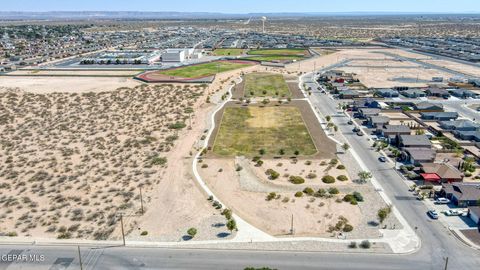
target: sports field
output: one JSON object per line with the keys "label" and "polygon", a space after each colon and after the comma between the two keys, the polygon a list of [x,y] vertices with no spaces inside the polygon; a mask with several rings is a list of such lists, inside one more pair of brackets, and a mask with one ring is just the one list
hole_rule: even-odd
{"label": "sports field", "polygon": [[312,155],[318,152],[313,141],[302,118],[301,113],[298,108],[292,107],[227,107],[224,112],[220,127],[214,143],[213,152],[222,156],[241,156],[239,155],[252,156],[259,155],[261,148],[265,151],[265,155],[273,156],[288,155],[294,155],[297,150],[299,155]]}
{"label": "sports field", "polygon": [[244,53],[244,49],[240,49],[234,48],[230,49],[225,49],[221,48],[223,49],[217,49],[213,51],[213,54],[217,56],[236,56],[241,55]]}
{"label": "sports field", "polygon": [[246,67],[253,64],[247,62],[233,61],[217,61],[215,62],[205,63],[196,65],[192,65],[178,68],[161,71],[159,71],[159,74],[178,77],[183,78],[197,78],[209,76],[219,73]]}
{"label": "sports field", "polygon": [[264,73],[250,73],[245,76],[245,82],[244,93],[245,97],[291,97],[292,95],[287,84],[286,83],[283,75],[278,74]]}
{"label": "sports field", "polygon": [[308,55],[308,51],[306,49],[300,48],[302,49],[266,49],[252,50],[247,53],[250,55],[279,55],[288,56],[286,55],[295,56],[301,56],[303,57]]}

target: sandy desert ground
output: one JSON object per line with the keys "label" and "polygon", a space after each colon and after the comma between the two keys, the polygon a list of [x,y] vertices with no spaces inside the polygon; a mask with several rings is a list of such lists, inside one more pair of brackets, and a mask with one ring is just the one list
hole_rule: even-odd
{"label": "sandy desert ground", "polygon": [[[4,234],[10,233],[24,236],[107,239],[118,225],[118,214],[138,215],[140,207],[139,188],[142,187],[147,212],[169,213],[168,206],[175,210],[168,221],[185,224],[186,216],[191,215],[198,219],[211,217],[213,210],[207,206],[203,207],[204,197],[184,175],[183,164],[184,152],[171,152],[178,139],[181,145],[190,150],[192,143],[184,140],[188,132],[189,116],[202,109],[200,105],[205,104],[204,87],[188,85],[181,87],[170,85],[150,85],[97,93],[58,93],[38,94],[15,90],[3,91],[0,95],[0,143],[0,187],[1,219],[0,232]],[[157,222],[157,231],[173,229],[170,223]],[[172,175],[166,174],[167,168],[176,173]],[[165,194],[172,196],[167,202]]]}
{"label": "sandy desert ground", "polygon": [[9,89],[17,89],[34,93],[45,93],[60,92],[75,93],[98,92],[113,91],[121,87],[135,87],[141,85],[141,82],[130,78],[109,78],[87,77],[25,77],[14,77],[2,76],[0,79],[0,92]]}

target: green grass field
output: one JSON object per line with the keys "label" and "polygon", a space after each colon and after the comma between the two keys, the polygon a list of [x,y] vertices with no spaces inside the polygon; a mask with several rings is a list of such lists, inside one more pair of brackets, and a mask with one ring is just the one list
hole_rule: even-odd
{"label": "green grass field", "polygon": [[308,51],[307,50],[302,48],[303,49],[267,49],[251,50],[247,53],[250,55],[282,55],[287,56],[285,55],[296,56],[301,56],[303,57],[308,55]]}
{"label": "green grass field", "polygon": [[245,88],[244,93],[245,97],[291,97],[292,95],[286,82],[283,76],[279,74],[261,73],[250,73],[245,75]]}
{"label": "green grass field", "polygon": [[282,149],[285,155],[294,155],[295,151],[299,151],[299,155],[312,155],[317,152],[316,148],[308,131],[304,123],[300,112],[297,108],[293,107],[226,107],[219,130],[214,142],[213,152],[222,156],[235,156],[244,155],[249,157],[259,155],[260,148],[265,150],[265,155],[272,156],[281,155]]}
{"label": "green grass field", "polygon": [[210,76],[219,73],[249,66],[250,64],[245,63],[225,62],[212,62],[196,65],[187,66],[169,70],[162,71],[158,72],[165,75],[187,78],[194,78]]}
{"label": "green grass field", "polygon": [[230,49],[217,49],[213,51],[213,54],[217,56],[235,56],[242,55],[244,51],[244,49],[239,49],[234,48]]}
{"label": "green grass field", "polygon": [[263,61],[267,62],[278,61],[290,61],[299,60],[304,58],[303,56],[291,55],[266,55],[264,56],[254,56],[246,58],[245,59],[257,61]]}

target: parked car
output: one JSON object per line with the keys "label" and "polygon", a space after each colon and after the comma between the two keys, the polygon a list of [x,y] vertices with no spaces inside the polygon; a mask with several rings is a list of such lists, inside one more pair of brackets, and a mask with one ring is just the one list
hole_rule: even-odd
{"label": "parked car", "polygon": [[445,198],[437,198],[434,203],[437,204],[446,204],[450,203],[450,200]]}
{"label": "parked car", "polygon": [[385,158],[387,157],[381,156],[377,159],[381,162],[386,162],[387,159]]}
{"label": "parked car", "polygon": [[360,131],[359,130],[356,134],[359,136],[363,136],[364,134]]}
{"label": "parked car", "polygon": [[349,125],[353,125],[353,121],[351,120],[350,120],[346,123]]}
{"label": "parked car", "polygon": [[465,213],[463,211],[457,210],[448,210],[444,211],[444,214],[447,216],[461,216]]}
{"label": "parked car", "polygon": [[427,213],[430,218],[434,219],[438,219],[438,212],[437,214],[436,210],[429,210]]}
{"label": "parked car", "polygon": [[359,132],[361,130],[357,127],[356,127],[351,131],[355,132]]}

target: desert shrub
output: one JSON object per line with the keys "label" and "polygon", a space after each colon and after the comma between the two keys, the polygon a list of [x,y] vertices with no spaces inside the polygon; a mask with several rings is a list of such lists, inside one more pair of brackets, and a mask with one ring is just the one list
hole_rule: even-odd
{"label": "desert shrub", "polygon": [[360,245],[361,248],[368,249],[371,247],[371,243],[367,240],[365,240],[361,242]]}
{"label": "desert shrub", "polygon": [[169,130],[170,129],[181,129],[186,127],[186,124],[184,122],[180,122],[178,121],[176,122],[168,125]]}
{"label": "desert shrub", "polygon": [[201,168],[208,168],[208,165],[206,164],[202,164]]}
{"label": "desert shrub", "polygon": [[344,170],[345,168],[345,166],[343,165],[338,165],[336,168],[340,170]]}
{"label": "desert shrub", "polygon": [[316,197],[325,197],[325,196],[327,192],[325,189],[321,188],[313,195]]}
{"label": "desert shrub", "polygon": [[357,248],[357,243],[353,241],[347,246],[350,248]]}
{"label": "desert shrub", "polygon": [[312,195],[314,194],[314,190],[312,188],[308,187],[306,187],[303,191],[304,193],[308,195]]}
{"label": "desert shrub", "polygon": [[143,236],[144,236],[148,235],[148,231],[142,231],[140,235]]}
{"label": "desert shrub", "polygon": [[311,179],[313,179],[317,177],[318,176],[314,173],[309,173],[306,177],[306,178]]}
{"label": "desert shrub", "polygon": [[278,172],[272,169],[268,169],[266,172],[266,173],[269,177],[272,181],[273,180],[277,179],[280,175]]}
{"label": "desert shrub", "polygon": [[338,177],[337,175],[337,180],[342,181],[347,181],[348,179],[348,177],[344,175],[339,175]]}
{"label": "desert shrub", "polygon": [[338,160],[337,159],[333,159],[330,161],[330,165],[334,165],[338,164]]}
{"label": "desert shrub", "polygon": [[351,232],[353,230],[353,226],[349,224],[345,224],[343,228],[343,231],[346,232]]}
{"label": "desert shrub", "polygon": [[333,187],[328,189],[328,193],[334,195],[339,194],[339,190],[337,188]]}
{"label": "desert shrub", "polygon": [[301,184],[305,183],[305,181],[302,177],[298,176],[290,176],[289,179],[290,182],[294,184]]}
{"label": "desert shrub", "polygon": [[272,192],[268,194],[266,200],[269,201],[275,198],[276,197],[276,193],[274,192]]}
{"label": "desert shrub", "polygon": [[354,191],[356,192],[352,192],[354,193],[352,194],[358,202],[363,202],[364,200],[363,195],[362,197],[361,193]]}
{"label": "desert shrub", "polygon": [[296,192],[294,196],[297,197],[302,197],[303,196],[303,192],[299,191],[297,192]]}
{"label": "desert shrub", "polygon": [[197,229],[195,228],[190,228],[187,230],[187,234],[191,237],[194,238],[197,233]]}
{"label": "desert shrub", "polygon": [[335,182],[335,178],[333,176],[327,175],[322,177],[322,182],[329,184],[330,184]]}

